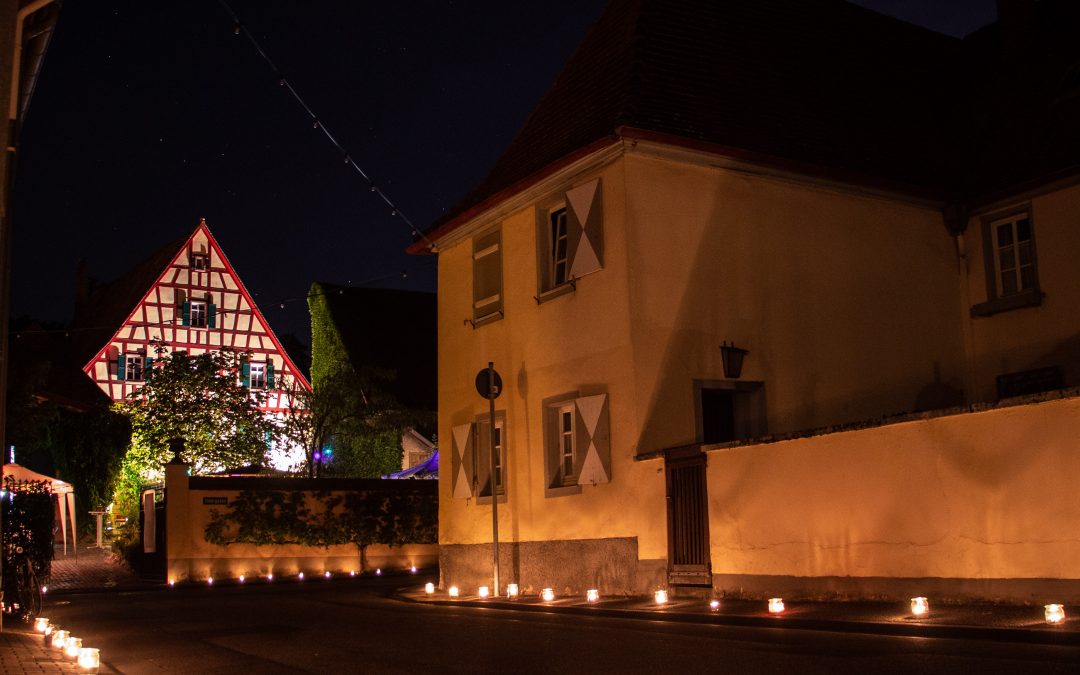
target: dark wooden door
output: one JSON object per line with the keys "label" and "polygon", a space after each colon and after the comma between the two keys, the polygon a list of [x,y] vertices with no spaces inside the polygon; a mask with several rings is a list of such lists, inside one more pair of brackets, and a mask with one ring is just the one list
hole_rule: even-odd
{"label": "dark wooden door", "polygon": [[669,568],[669,583],[676,585],[712,585],[712,578],[709,539],[709,527],[706,470],[706,455],[700,451],[700,445],[668,450],[665,457],[668,516]]}

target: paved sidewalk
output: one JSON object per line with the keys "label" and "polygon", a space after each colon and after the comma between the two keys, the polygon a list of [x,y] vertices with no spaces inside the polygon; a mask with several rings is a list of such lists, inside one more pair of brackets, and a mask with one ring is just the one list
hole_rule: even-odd
{"label": "paved sidewalk", "polygon": [[6,620],[0,638],[0,675],[32,673],[75,673],[80,672],[76,662],[63,656],[59,651],[45,647],[41,636],[30,631],[16,620],[16,626],[12,628]]}
{"label": "paved sidewalk", "polygon": [[50,594],[58,592],[92,590],[104,590],[116,588],[143,587],[149,583],[139,580],[113,553],[108,541],[104,542],[107,548],[96,548],[94,536],[84,536],[79,540],[77,549],[70,544],[66,556],[61,542],[55,545],[48,590]]}
{"label": "paved sidewalk", "polygon": [[1066,619],[1051,626],[1044,620],[1044,606],[990,605],[956,605],[936,604],[930,599],[930,611],[922,617],[913,617],[907,603],[863,602],[786,602],[783,613],[770,614],[767,601],[722,599],[714,609],[707,598],[673,598],[659,606],[653,598],[639,597],[602,598],[596,603],[587,603],[584,597],[558,598],[545,603],[534,593],[512,601],[505,598],[483,599],[474,594],[451,598],[442,588],[429,595],[420,586],[399,591],[398,598],[415,602],[459,606],[602,616],[645,620],[738,626],[788,628],[888,635],[985,640],[1080,646],[1080,608],[1065,607]]}

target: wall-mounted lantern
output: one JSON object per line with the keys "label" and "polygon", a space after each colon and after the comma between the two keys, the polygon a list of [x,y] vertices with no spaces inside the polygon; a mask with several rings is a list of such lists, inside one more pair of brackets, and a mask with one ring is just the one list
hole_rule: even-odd
{"label": "wall-mounted lantern", "polygon": [[725,378],[736,379],[740,377],[745,355],[748,354],[748,350],[736,347],[731,343],[725,342],[720,347],[724,374]]}

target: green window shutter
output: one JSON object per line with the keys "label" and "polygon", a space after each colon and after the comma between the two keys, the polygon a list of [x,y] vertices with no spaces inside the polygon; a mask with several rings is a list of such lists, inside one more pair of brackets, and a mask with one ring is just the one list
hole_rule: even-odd
{"label": "green window shutter", "polygon": [[270,430],[266,430],[264,433],[264,440],[265,444],[268,449],[272,450],[273,446],[272,438],[272,434]]}
{"label": "green window shutter", "polygon": [[153,361],[153,357],[145,357],[144,362],[143,379],[146,380],[149,378],[152,366]]}
{"label": "green window shutter", "polygon": [[245,361],[242,365],[242,384],[245,388],[250,386],[250,364]]}
{"label": "green window shutter", "polygon": [[208,304],[208,315],[207,324],[209,328],[216,328],[216,304]]}
{"label": "green window shutter", "polygon": [[182,326],[190,326],[190,313],[191,307],[189,301],[185,301],[182,305]]}
{"label": "green window shutter", "polygon": [[125,354],[121,353],[117,359],[117,379],[124,380],[126,375],[126,358]]}
{"label": "green window shutter", "polygon": [[266,365],[266,389],[273,389],[275,385],[274,366],[272,361],[268,359]]}

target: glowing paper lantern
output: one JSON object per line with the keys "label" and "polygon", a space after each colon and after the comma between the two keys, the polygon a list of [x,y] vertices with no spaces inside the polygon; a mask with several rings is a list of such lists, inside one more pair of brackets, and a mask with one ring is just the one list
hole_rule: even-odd
{"label": "glowing paper lantern", "polygon": [[36,617],[34,627],[35,632],[44,633],[46,629],[50,623],[49,619],[42,617]]}
{"label": "glowing paper lantern", "polygon": [[243,584],[245,581],[245,575],[241,574],[238,578],[239,583]]}
{"label": "glowing paper lantern", "polygon": [[425,593],[429,595],[434,594],[435,590],[435,585],[431,582],[427,582],[424,587]]}
{"label": "glowing paper lantern", "polygon": [[542,600],[546,602],[550,602],[554,600],[555,596],[554,592],[552,588],[543,588],[541,595]]}
{"label": "glowing paper lantern", "polygon": [[273,581],[274,575],[271,573],[270,572],[267,576],[267,581],[271,582]]}
{"label": "glowing paper lantern", "polygon": [[299,572],[298,575],[298,579],[302,581],[304,578],[304,574],[303,572]]}
{"label": "glowing paper lantern", "polygon": [[782,598],[770,598],[768,602],[768,610],[770,613],[777,614],[781,613],[785,610],[785,606]]}
{"label": "glowing paper lantern", "polygon": [[69,631],[63,630],[57,630],[52,633],[51,646],[56,649],[63,649],[69,636]]}
{"label": "glowing paper lantern", "polygon": [[711,611],[718,611],[720,607],[720,601],[716,599],[712,599],[709,604]]}
{"label": "glowing paper lantern", "polygon": [[168,582],[168,584],[171,588],[172,587],[175,585],[175,579],[170,578]]}
{"label": "glowing paper lantern", "polygon": [[375,573],[377,577],[378,576],[381,576],[382,572],[381,573],[381,568],[377,568]]}
{"label": "glowing paper lantern", "polygon": [[480,586],[478,592],[479,598],[485,599],[489,597],[490,593],[490,588],[487,586]]}
{"label": "glowing paper lantern", "polygon": [[87,648],[85,647],[80,649],[78,657],[78,664],[81,670],[88,672],[96,673],[100,665],[100,658],[99,649],[95,648]]}
{"label": "glowing paper lantern", "polygon": [[355,577],[356,573],[356,571],[354,570],[350,570],[350,577]]}
{"label": "glowing paper lantern", "polygon": [[213,585],[214,581],[215,580],[211,577],[208,577],[207,581],[208,585]]}
{"label": "glowing paper lantern", "polygon": [[50,622],[43,631],[44,646],[47,647],[51,646],[54,633],[58,630],[58,626],[53,626]]}
{"label": "glowing paper lantern", "polygon": [[668,593],[666,589],[661,589],[654,592],[654,599],[656,604],[660,605],[664,604],[668,602]]}
{"label": "glowing paper lantern", "polygon": [[459,590],[457,586],[450,586],[448,590],[448,595],[453,598],[457,598],[459,595]]}
{"label": "glowing paper lantern", "polygon": [[324,577],[328,579],[332,578],[330,577],[332,576],[330,571],[326,571],[324,574]]}
{"label": "glowing paper lantern", "polygon": [[1060,604],[1049,604],[1044,607],[1045,611],[1044,614],[1046,622],[1052,624],[1060,623],[1065,617],[1064,606]]}
{"label": "glowing paper lantern", "polygon": [[594,603],[599,601],[599,594],[597,589],[588,589],[586,593],[586,600],[590,603]]}
{"label": "glowing paper lantern", "polygon": [[916,617],[925,615],[928,611],[929,607],[927,598],[920,596],[911,599],[911,613]]}
{"label": "glowing paper lantern", "polygon": [[414,565],[410,567],[410,571],[412,574],[416,574],[417,572],[417,567]]}
{"label": "glowing paper lantern", "polygon": [[519,598],[519,587],[517,583],[512,583],[507,585],[507,598],[513,600]]}
{"label": "glowing paper lantern", "polygon": [[82,642],[81,638],[73,637],[69,637],[66,642],[64,648],[64,652],[67,657],[73,659],[77,659],[82,646]]}

